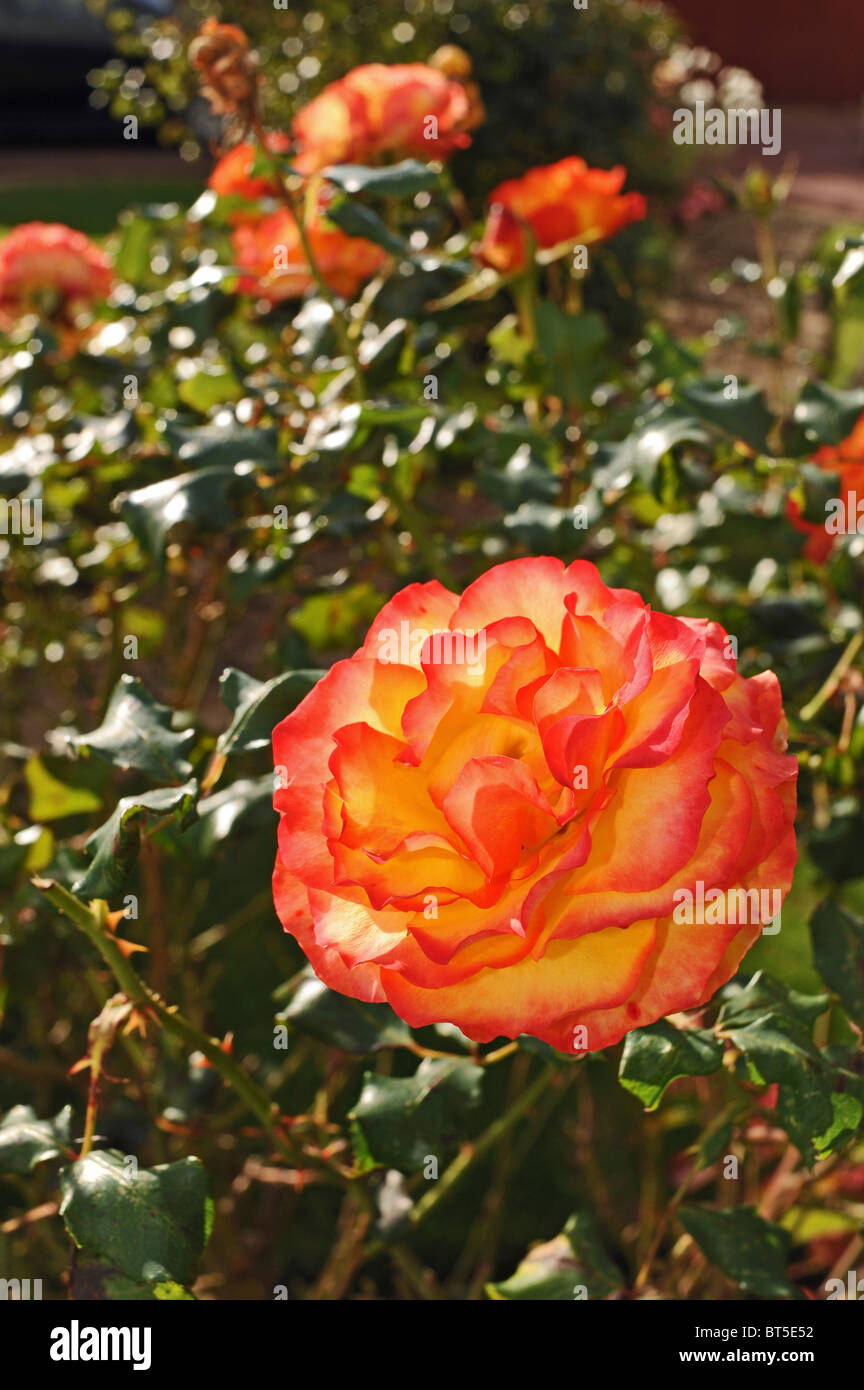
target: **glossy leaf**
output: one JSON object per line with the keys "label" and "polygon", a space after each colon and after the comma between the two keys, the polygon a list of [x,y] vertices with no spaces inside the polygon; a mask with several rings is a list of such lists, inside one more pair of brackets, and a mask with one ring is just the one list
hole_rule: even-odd
{"label": "glossy leaf", "polygon": [[668,1085],[678,1077],[711,1074],[721,1066],[724,1045],[709,1030],[676,1028],[669,1020],[663,1019],[648,1027],[634,1030],[627,1034],[619,1070],[619,1079],[623,1087],[637,1097],[647,1110],[656,1109]]}
{"label": "glossy leaf", "polygon": [[398,196],[409,196],[436,187],[440,181],[440,173],[430,166],[413,159],[407,159],[395,164],[382,166],[367,166],[351,164],[331,165],[322,170],[322,176],[349,194],[361,193],[373,195]]}
{"label": "glossy leaf", "polygon": [[804,1297],[786,1275],[791,1238],[781,1227],[760,1217],[752,1207],[743,1206],[727,1211],[718,1211],[703,1207],[683,1206],[678,1213],[680,1224],[702,1250],[706,1258],[745,1292],[767,1299],[798,1299]]}
{"label": "glossy leaf", "polygon": [[63,1155],[70,1147],[71,1106],[64,1107],[52,1120],[40,1120],[30,1105],[17,1105],[8,1110],[0,1122],[0,1173],[26,1173],[40,1163]]}
{"label": "glossy leaf", "polygon": [[425,1058],[412,1078],[400,1078],[366,1072],[360,1097],[350,1114],[355,1151],[360,1167],[365,1168],[381,1165],[409,1172],[421,1171],[429,1158],[436,1158],[441,1165],[460,1143],[466,1114],[479,1103],[483,1069],[468,1060]]}
{"label": "glossy leaf", "polygon": [[102,1259],[129,1278],[145,1284],[161,1284],[167,1281],[185,1286],[192,1284],[212,1226],[212,1208],[205,1171],[199,1159],[191,1157],[150,1169],[140,1168],[115,1151],[96,1151],[66,1168],[61,1175],[61,1216],[77,1247]]}
{"label": "glossy leaf", "polygon": [[188,778],[192,771],[192,765],[184,755],[195,736],[193,730],[175,734],[171,727],[173,711],[155,700],[137,678],[124,673],[114,689],[102,724],[90,733],[66,735],[67,741],[73,749],[91,753],[108,763],[122,769],[135,769],[158,781],[173,780],[179,782]]}
{"label": "glossy leaf", "polygon": [[195,819],[198,784],[194,778],[178,787],[163,788],[139,795],[122,798],[109,819],[88,838],[85,848],[92,859],[86,872],[73,887],[74,892],[84,897],[109,897],[124,888],[138,855],[142,822],[149,818],[171,816],[182,829]]}
{"label": "glossy leaf", "polygon": [[486,1293],[494,1300],[539,1301],[567,1301],[587,1299],[606,1299],[623,1287],[623,1276],[606,1250],[595,1219],[589,1212],[579,1212],[570,1217],[562,1233],[550,1241],[534,1246],[523,1259],[512,1276],[502,1282],[486,1284]]}
{"label": "glossy leaf", "polygon": [[225,668],[220,679],[220,694],[233,715],[231,722],[217,742],[217,751],[225,756],[269,746],[274,726],[305,697],[323,675],[319,670],[290,671],[266,681],[260,681],[235,668]]}
{"label": "glossy leaf", "polygon": [[[287,1023],[299,1031],[340,1050],[359,1055],[372,1053],[380,1049],[411,1042],[411,1029],[385,1004],[370,1004],[333,991],[319,980],[309,967],[293,991],[289,1003],[278,1015],[279,1021]],[[282,1002],[278,992],[277,1001]]]}

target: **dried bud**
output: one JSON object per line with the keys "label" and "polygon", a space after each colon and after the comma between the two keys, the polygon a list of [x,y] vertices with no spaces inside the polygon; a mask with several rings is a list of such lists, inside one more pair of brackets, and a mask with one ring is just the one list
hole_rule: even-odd
{"label": "dried bud", "polygon": [[202,72],[202,90],[216,114],[240,116],[243,124],[247,125],[255,100],[258,77],[256,65],[251,53],[247,37],[238,26],[220,23],[215,18],[208,18],[189,47],[190,63]]}
{"label": "dried bud", "polygon": [[463,82],[471,76],[472,70],[472,61],[467,52],[457,45],[445,44],[437,49],[428,61],[430,66],[438,70],[452,79]]}

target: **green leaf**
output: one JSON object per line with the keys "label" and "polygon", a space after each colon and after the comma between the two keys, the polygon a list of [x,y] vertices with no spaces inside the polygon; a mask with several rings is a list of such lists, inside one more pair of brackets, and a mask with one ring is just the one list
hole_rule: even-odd
{"label": "green leaf", "polygon": [[758,971],[744,988],[730,984],[723,992],[723,1002],[718,1022],[725,1027],[729,1024],[743,1025],[758,1019],[767,1013],[783,1015],[804,1025],[812,1025],[825,1010],[829,1002],[827,994],[807,995],[788,987]]}
{"label": "green leaf", "polygon": [[766,452],[768,448],[767,436],[774,423],[774,418],[765,402],[764,393],[760,388],[738,382],[735,398],[727,398],[727,385],[723,379],[710,379],[702,382],[677,386],[677,396],[699,418],[719,427],[735,439],[740,439],[758,452]]}
{"label": "green leaf", "polygon": [[721,1066],[724,1050],[722,1042],[709,1030],[677,1028],[665,1018],[647,1027],[633,1030],[627,1034],[619,1070],[619,1080],[624,1088],[637,1097],[647,1110],[656,1109],[668,1085],[678,1077],[711,1074]]}
{"label": "green leaf", "polygon": [[864,410],[864,389],[846,390],[837,389],[825,383],[811,381],[805,385],[794,411],[794,421],[802,427],[808,443],[837,445],[846,439]]}
{"label": "green leaf", "polygon": [[605,321],[600,315],[592,312],[570,316],[551,301],[542,300],[535,309],[538,345],[544,359],[544,378],[549,391],[569,404],[585,406],[589,403],[591,392],[601,378],[604,368],[602,353],[609,336]]}
{"label": "green leaf", "polygon": [[76,429],[64,437],[64,458],[67,463],[77,463],[89,458],[107,458],[118,453],[128,451],[136,435],[137,428],[134,413],[125,409],[105,417],[82,415],[75,418]]}
{"label": "green leaf", "polygon": [[114,256],[114,268],[121,278],[135,284],[142,283],[149,269],[154,233],[154,229],[150,220],[142,216],[127,213],[118,248]]}
{"label": "green leaf", "polygon": [[581,1212],[571,1216],[560,1235],[531,1249],[511,1276],[504,1282],[486,1284],[487,1295],[494,1300],[543,1301],[570,1301],[575,1298],[606,1299],[623,1287],[622,1274],[607,1253],[596,1221],[589,1212]]}
{"label": "green leaf", "polygon": [[272,829],[273,819],[272,801],[273,793],[273,777],[271,773],[259,778],[241,778],[200,801],[198,805],[198,825],[189,832],[205,856],[211,854],[219,844],[236,835],[255,829],[262,831]]}
{"label": "green leaf", "polygon": [[46,442],[43,435],[38,442],[25,436],[20,438],[12,448],[0,455],[0,485],[3,495],[9,496],[23,490],[57,460],[58,456],[54,450],[53,442]]}
{"label": "green leaf", "polygon": [[322,170],[322,176],[335,184],[347,194],[364,193],[374,195],[397,196],[411,196],[439,185],[441,174],[432,167],[413,159],[407,159],[393,165],[376,167],[351,164],[331,165]]}
{"label": "green leaf", "polygon": [[823,1133],[812,1137],[813,1146],[817,1156],[820,1160],[839,1150],[856,1137],[860,1131],[864,1114],[864,1104],[859,1096],[849,1092],[835,1092],[830,1097],[832,1116],[831,1122]]}
{"label": "green leaf", "polygon": [[[78,776],[78,770],[66,760],[47,760],[37,757],[30,758],[25,767],[25,776],[30,792],[30,817],[33,822],[48,822],[97,810],[101,804],[101,798],[98,792],[88,785],[80,785],[82,778]],[[46,761],[59,767],[69,778],[69,783],[54,776],[50,766],[46,765]]]}
{"label": "green leaf", "polygon": [[327,220],[340,228],[349,236],[363,238],[380,246],[397,257],[407,256],[410,251],[408,243],[401,237],[390,231],[378,215],[369,208],[353,201],[350,197],[345,196],[334,200],[327,208]]}
{"label": "green leaf", "polygon": [[814,1021],[826,1009],[828,996],[804,996],[759,973],[743,991],[729,990],[717,1022],[723,1032],[742,1055],[745,1074],[749,1080],[763,1086],[775,1082],[779,1083],[776,1116],[807,1161],[812,1163],[814,1153],[811,1141],[830,1130],[834,1113],[831,1098],[837,1080],[826,1058],[813,1044],[811,1034]]}
{"label": "green leaf", "polygon": [[514,510],[527,500],[553,504],[561,494],[561,478],[552,473],[539,453],[527,443],[519,446],[502,469],[485,466],[478,469],[476,475],[479,485],[486,494],[506,510]]}
{"label": "green leaf", "polygon": [[164,555],[168,534],[177,523],[184,522],[201,529],[214,530],[229,526],[235,517],[228,498],[237,491],[248,491],[255,486],[252,463],[247,461],[230,466],[203,467],[194,472],[172,476],[134,491],[119,494],[113,503],[140,544],[161,566],[164,562]]}
{"label": "green leaf", "polygon": [[440,1162],[456,1149],[462,1137],[465,1114],[479,1103],[483,1069],[468,1060],[425,1058],[412,1078],[398,1078],[366,1072],[359,1100],[350,1113],[355,1150],[360,1168],[369,1168],[379,1165],[396,1168],[406,1173],[420,1171],[428,1157],[435,1157]]}
{"label": "green leaf", "polygon": [[215,406],[238,401],[244,394],[243,385],[234,372],[223,364],[213,363],[188,377],[183,378],[178,384],[177,393],[182,402],[202,414],[206,414]]}
{"label": "green leaf", "polygon": [[206,1173],[199,1159],[191,1157],[150,1169],[140,1169],[116,1151],[98,1151],[62,1170],[60,1213],[76,1246],[102,1259],[129,1278],[145,1284],[176,1283],[185,1286],[192,1284],[213,1223]]}
{"label": "green leaf", "polygon": [[850,1016],[860,1024],[864,1024],[864,923],[831,900],[826,900],[817,907],[810,920],[810,926],[815,966],[824,981],[839,997]]}
{"label": "green leaf", "polygon": [[619,489],[627,484],[631,476],[639,478],[647,488],[654,488],[658,464],[674,447],[685,442],[708,446],[712,437],[699,422],[672,403],[663,403],[642,416],[627,438],[613,448],[608,462],[604,464],[597,481],[602,485]]}
{"label": "green leaf", "polygon": [[63,1155],[70,1145],[71,1106],[64,1107],[52,1120],[39,1120],[34,1110],[29,1105],[19,1105],[11,1108],[0,1122],[0,1172],[23,1174],[28,1172],[37,1164]]}
{"label": "green leaf", "polygon": [[[287,1007],[278,1014],[278,1019],[332,1047],[357,1055],[368,1054],[384,1048],[411,1042],[411,1031],[387,1004],[370,1004],[330,990],[309,968],[305,972]],[[277,1002],[281,1002],[277,991]]]}
{"label": "green leaf", "polygon": [[67,741],[73,749],[92,753],[107,763],[120,768],[138,770],[159,781],[170,779],[179,782],[189,777],[193,766],[182,753],[195,738],[192,730],[176,734],[171,729],[172,711],[155,700],[137,678],[124,673],[113,691],[102,725],[88,734],[66,734]]}
{"label": "green leaf", "polygon": [[92,860],[85,874],[73,887],[73,891],[83,896],[107,898],[120,891],[125,884],[137,858],[139,848],[141,823],[146,817],[155,815],[161,818],[171,814],[181,829],[192,823],[196,815],[195,805],[198,793],[198,782],[192,779],[178,787],[163,788],[142,794],[122,798],[109,819],[88,837],[85,847]]}
{"label": "green leaf", "polygon": [[374,390],[377,385],[385,386],[397,372],[399,360],[408,338],[406,319],[398,318],[392,320],[380,331],[363,338],[358,346],[358,358],[364,370],[364,379],[369,390]]}
{"label": "green leaf", "polygon": [[384,596],[366,581],[306,597],[290,614],[289,625],[299,633],[314,651],[356,645],[361,626],[365,629],[381,608]]}
{"label": "green leaf", "polygon": [[236,668],[224,669],[220,681],[220,694],[224,702],[232,712],[233,717],[229,726],[217,741],[217,752],[225,756],[269,746],[274,728],[315,686],[325,672],[312,669],[291,671],[267,681],[259,681]]}
{"label": "green leaf", "polygon": [[752,1207],[742,1206],[730,1211],[717,1211],[702,1207],[686,1206],[679,1209],[678,1218],[684,1229],[702,1250],[706,1258],[744,1291],[766,1299],[800,1299],[804,1297],[786,1275],[791,1237],[781,1227],[760,1217]]}
{"label": "green leaf", "polygon": [[245,462],[266,466],[278,463],[278,429],[274,427],[251,427],[233,422],[227,426],[209,424],[192,428],[180,426],[169,422],[166,426],[164,436],[173,456],[180,462],[195,468],[210,467],[226,467]]}
{"label": "green leaf", "polygon": [[831,500],[841,496],[839,477],[837,473],[826,471],[811,463],[803,463],[799,469],[799,481],[795,490],[801,495],[799,499],[802,505],[802,514],[805,520],[818,524],[824,524],[829,509],[828,504]]}
{"label": "green leaf", "polygon": [[794,1085],[803,1084],[808,1067],[819,1064],[819,1055],[806,1033],[793,1021],[767,1014],[743,1026],[726,1028],[726,1034],[735,1047],[747,1057],[751,1075],[756,1082],[763,1085],[775,1082],[784,1082]]}
{"label": "green leaf", "polygon": [[697,1168],[701,1169],[705,1168],[716,1162],[719,1157],[727,1153],[732,1140],[734,1125],[731,1119],[722,1114],[718,1120],[711,1123],[705,1131],[700,1140],[696,1149]]}

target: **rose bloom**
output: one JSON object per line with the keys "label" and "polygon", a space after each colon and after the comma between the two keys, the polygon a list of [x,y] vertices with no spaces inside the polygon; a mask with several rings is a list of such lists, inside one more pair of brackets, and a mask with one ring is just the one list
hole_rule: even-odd
{"label": "rose bloom", "polygon": [[109,257],[81,232],[60,224],[34,222],[19,225],[0,241],[0,326],[9,329],[18,317],[29,312],[40,313],[58,328],[62,345],[71,352],[86,334],[74,328],[74,321],[82,311],[107,297],[114,285],[114,273]]}
{"label": "rose bloom", "polygon": [[[259,146],[241,141],[219,159],[212,171],[207,185],[220,196],[234,196],[241,197],[251,202],[263,197],[280,195],[281,187],[278,178],[262,175],[252,176],[252,170],[259,153]],[[287,136],[273,131],[267,137],[271,153],[284,154],[290,150],[291,143]]]}
{"label": "rose bloom", "polygon": [[[376,164],[384,155],[396,158],[414,156],[426,159],[445,159],[455,150],[471,144],[467,132],[483,118],[476,94],[444,73],[422,63],[387,65],[375,63],[358,67],[327,87],[296,115],[291,128],[300,153],[295,163],[300,172],[314,172],[336,163]],[[434,129],[436,133],[427,139],[427,131]]]}
{"label": "rose bloom", "polygon": [[[273,304],[302,296],[317,285],[303,251],[295,219],[287,208],[261,218],[242,221],[232,232],[235,264],[245,272],[238,282],[239,292],[265,299]],[[363,283],[373,275],[387,259],[386,253],[377,245],[363,238],[352,237],[325,219],[326,202],[323,194],[316,213],[307,222],[306,233],[312,254],[324,281],[333,292],[347,299],[353,298]]]}
{"label": "rose bloom", "polygon": [[[653,612],[634,591],[608,588],[590,562],[538,557],[501,563],[456,596],[436,582],[410,585],[383,607],[360,652],[336,664],[273,733],[280,821],[273,893],[278,914],[328,987],[365,1001],[386,1001],[412,1026],[451,1021],[477,1042],[529,1033],[567,1052],[599,1049],[667,1014],[703,1004],[730,978],[789,888],[797,853],[793,829],[797,761],[785,753],[786,727],[778,682],[771,672],[740,678],[719,624]],[[773,902],[770,913],[733,911],[734,889],[755,890]],[[698,897],[700,887],[714,907],[681,924],[681,889]]]}
{"label": "rose bloom", "polygon": [[610,170],[590,169],[582,158],[572,156],[551,165],[531,169],[524,176],[501,183],[489,197],[490,209],[483,237],[477,252],[480,259],[501,273],[515,273],[525,268],[529,261],[532,237],[537,247],[545,249],[582,238],[586,243],[609,238],[631,222],[643,219],[646,214],[646,200],[640,193],[620,193],[627,173],[621,165]]}
{"label": "rose bloom", "polygon": [[[824,471],[837,474],[840,479],[839,497],[844,507],[847,531],[855,534],[857,523],[857,503],[864,500],[864,416],[862,414],[848,438],[836,446],[822,446],[812,457],[811,461]],[[806,557],[816,563],[825,563],[834,547],[837,535],[826,531],[826,522],[811,522],[805,519],[799,503],[789,496],[786,506],[786,513],[796,530],[808,537],[803,552]]]}

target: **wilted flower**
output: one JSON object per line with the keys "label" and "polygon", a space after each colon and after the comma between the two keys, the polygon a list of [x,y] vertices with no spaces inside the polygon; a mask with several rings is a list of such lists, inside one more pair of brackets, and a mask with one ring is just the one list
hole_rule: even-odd
{"label": "wilted flower", "polygon": [[205,21],[189,49],[190,62],[202,73],[202,91],[216,114],[236,116],[243,127],[248,128],[257,93],[258,71],[245,34],[237,25],[221,23],[212,17]]}

